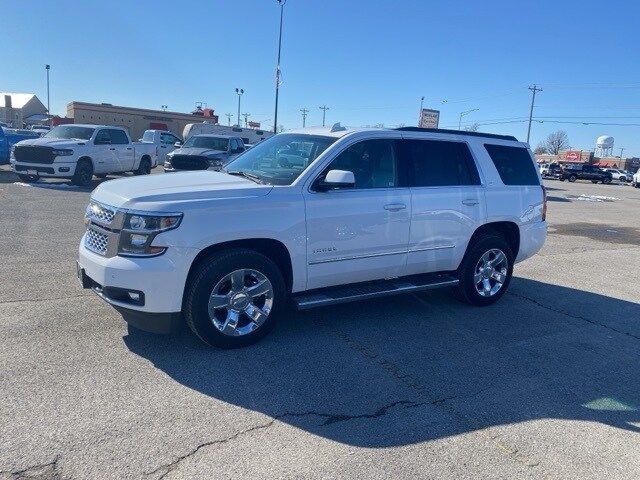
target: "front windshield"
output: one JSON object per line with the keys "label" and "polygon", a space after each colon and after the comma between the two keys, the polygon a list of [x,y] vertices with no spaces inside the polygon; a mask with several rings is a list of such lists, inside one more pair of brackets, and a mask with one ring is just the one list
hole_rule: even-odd
{"label": "front windshield", "polygon": [[184,143],[183,147],[203,148],[223,151],[227,151],[228,147],[228,139],[226,138],[205,136],[192,136]]}
{"label": "front windshield", "polygon": [[308,166],[338,138],[300,134],[279,134],[261,142],[245,152],[226,166],[225,170],[229,172],[243,172],[255,176],[263,183],[275,185],[291,185]]}
{"label": "front windshield", "polygon": [[58,126],[52,129],[43,136],[46,137],[51,138],[70,139],[89,140],[93,134],[95,130],[94,128],[69,125],[61,125],[63,126]]}

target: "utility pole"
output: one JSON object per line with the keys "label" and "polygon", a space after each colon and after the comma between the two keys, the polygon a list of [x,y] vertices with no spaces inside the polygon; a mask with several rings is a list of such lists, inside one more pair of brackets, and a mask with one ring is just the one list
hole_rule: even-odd
{"label": "utility pole", "polygon": [[280,5],[280,24],[279,31],[278,50],[276,72],[276,80],[275,103],[274,126],[274,133],[277,133],[278,102],[279,88],[281,81],[280,63],[281,59],[282,28],[283,22],[283,10],[286,0],[276,0]]}
{"label": "utility pole", "polygon": [[623,152],[625,149],[625,147],[621,147],[620,150],[620,159],[624,158],[623,157]]}
{"label": "utility pole", "polygon": [[425,96],[422,96],[421,99],[419,115],[418,126],[419,127],[421,126],[422,114],[424,103]]}
{"label": "utility pole", "polygon": [[249,127],[248,126],[248,118],[250,115],[250,113],[243,113],[242,115],[244,118],[245,128]]}
{"label": "utility pole", "polygon": [[325,105],[322,106],[320,106],[319,109],[321,109],[323,111],[322,124],[323,128],[325,126],[325,122],[326,112],[330,108]]}
{"label": "utility pole", "polygon": [[241,96],[244,92],[245,91],[241,88],[235,88],[235,91],[238,96],[238,101],[237,120],[237,126],[240,127],[240,115],[241,117],[240,110],[240,102]]}
{"label": "utility pole", "polygon": [[459,130],[461,130],[461,123],[463,116],[464,116],[472,112],[480,110],[477,108],[474,109],[469,110],[461,112],[460,111],[458,131]]}
{"label": "utility pole", "polygon": [[231,119],[233,116],[234,115],[230,113],[226,113],[225,115],[228,119],[228,126],[231,126]]}
{"label": "utility pole", "polygon": [[528,126],[527,138],[526,142],[529,143],[530,139],[530,135],[532,120],[534,106],[536,93],[539,91],[542,91],[542,88],[537,87],[536,83],[532,86],[528,87],[528,89],[532,91],[532,99],[531,103],[529,119]]}
{"label": "utility pole", "polygon": [[44,66],[46,70],[47,90],[47,114],[51,115],[50,114],[50,94],[49,81],[49,77],[50,65],[48,64]]}
{"label": "utility pole", "polygon": [[302,125],[304,129],[306,126],[306,117],[309,110],[305,108],[303,108],[299,110],[302,114]]}

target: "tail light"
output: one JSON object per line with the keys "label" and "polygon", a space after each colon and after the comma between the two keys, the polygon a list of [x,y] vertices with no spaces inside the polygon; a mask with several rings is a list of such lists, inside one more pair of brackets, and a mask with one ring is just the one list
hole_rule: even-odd
{"label": "tail light", "polygon": [[547,192],[545,186],[541,185],[543,196],[543,204],[542,217],[542,221],[546,221],[547,207]]}

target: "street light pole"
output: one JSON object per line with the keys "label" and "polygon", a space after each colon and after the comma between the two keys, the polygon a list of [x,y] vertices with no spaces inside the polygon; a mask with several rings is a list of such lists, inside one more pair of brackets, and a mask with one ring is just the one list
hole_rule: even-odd
{"label": "street light pole", "polygon": [[240,110],[241,112],[240,108],[241,96],[244,92],[244,90],[240,88],[235,88],[235,91],[238,96],[238,101],[237,120],[237,126],[240,127],[240,115],[241,117]]}
{"label": "street light pole", "polygon": [[421,126],[422,114],[424,102],[425,97],[423,96],[422,95],[421,99],[419,115],[418,127],[420,127]]}
{"label": "street light pole", "polygon": [[280,5],[280,25],[279,30],[278,51],[276,71],[276,79],[275,102],[274,127],[274,133],[277,133],[277,129],[278,123],[277,124],[278,110],[278,103],[280,80],[280,72],[281,50],[282,35],[283,17],[283,10],[286,0],[276,0]]}
{"label": "street light pole", "polygon": [[49,75],[50,65],[48,64],[44,66],[46,70],[47,88],[47,114],[51,115],[50,114],[50,94],[49,79]]}
{"label": "street light pole", "polygon": [[306,117],[309,111],[308,109],[304,108],[303,108],[299,110],[302,114],[302,127],[305,128],[306,126]]}
{"label": "street light pole", "polygon": [[231,119],[233,116],[234,115],[230,113],[226,113],[225,115],[228,119],[228,126],[231,126]]}
{"label": "street light pole", "polygon": [[249,127],[248,126],[248,118],[250,115],[250,113],[243,113],[244,121],[245,128]]}
{"label": "street light pole", "polygon": [[472,109],[467,111],[461,112],[460,111],[459,122],[458,130],[461,130],[461,124],[463,116],[464,116],[472,112],[480,110],[477,107],[476,109]]}

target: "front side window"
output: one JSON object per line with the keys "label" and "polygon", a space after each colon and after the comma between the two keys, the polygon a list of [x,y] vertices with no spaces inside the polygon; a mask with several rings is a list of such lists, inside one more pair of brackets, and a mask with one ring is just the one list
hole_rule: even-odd
{"label": "front side window", "polygon": [[129,143],[128,138],[125,132],[121,130],[114,129],[110,129],[109,132],[110,137],[111,141],[111,144],[118,145],[122,145],[127,144]]}
{"label": "front side window", "polygon": [[537,172],[536,172],[533,161],[527,148],[490,144],[485,144],[485,147],[499,174],[504,185],[516,185],[520,186],[533,185],[540,185]]}
{"label": "front side window", "polygon": [[476,185],[480,184],[478,172],[468,147],[465,143],[459,142],[427,140],[405,140],[403,144],[403,152],[408,164],[408,176],[410,185],[414,187],[430,187]]}
{"label": "front side window", "polygon": [[111,138],[108,131],[103,129],[104,130],[99,130],[97,134],[96,135],[94,142],[96,145],[101,144],[110,144],[111,142]]}
{"label": "front side window", "polygon": [[229,172],[241,172],[255,177],[262,183],[276,185],[289,185],[294,182],[311,163],[338,138],[303,134],[289,134],[283,133],[271,137],[261,142],[243,153],[226,166],[225,170]]}
{"label": "front side window", "polygon": [[338,155],[325,170],[320,177],[321,178],[330,170],[343,170],[353,172],[355,179],[355,189],[392,188],[398,186],[398,176],[397,159],[395,149],[395,140],[388,139],[365,140],[350,146]]}

